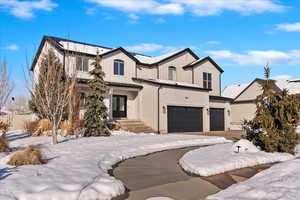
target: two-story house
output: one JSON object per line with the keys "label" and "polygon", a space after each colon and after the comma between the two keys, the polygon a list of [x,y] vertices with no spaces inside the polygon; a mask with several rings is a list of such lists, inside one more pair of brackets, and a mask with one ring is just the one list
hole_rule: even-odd
{"label": "two-story house", "polygon": [[41,56],[51,48],[55,51],[57,55],[61,60],[67,74],[72,72],[76,68],[79,81],[81,84],[83,92],[87,90],[86,82],[91,78],[88,72],[92,68],[91,63],[97,52],[99,52],[101,59],[101,65],[105,73],[105,80],[107,83],[108,90],[105,102],[108,108],[110,118],[114,120],[124,119],[141,121],[154,130],[161,133],[184,132],[223,131],[228,129],[230,124],[230,99],[221,96],[221,77],[223,70],[209,57],[199,58],[192,50],[188,48],[164,55],[160,56],[154,57],[128,52],[123,47],[114,48],[110,48],[54,37],[44,36],[37,52],[31,68],[35,78],[38,75]]}

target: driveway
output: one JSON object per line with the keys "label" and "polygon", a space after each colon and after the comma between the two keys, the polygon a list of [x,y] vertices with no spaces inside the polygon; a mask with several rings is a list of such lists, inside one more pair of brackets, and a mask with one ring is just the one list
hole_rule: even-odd
{"label": "driveway", "polygon": [[119,164],[120,165],[113,170],[113,175],[124,182],[129,192],[121,197],[117,198],[121,200],[125,199],[130,200],[143,200],[149,197],[158,196],[166,196],[171,197],[177,200],[200,200],[211,194],[213,194],[220,190],[219,188],[205,180],[198,177],[190,176],[184,172],[178,164],[178,160],[187,152],[200,147],[189,147],[189,148],[170,150],[156,153],[127,160]]}
{"label": "driveway", "polygon": [[253,176],[260,171],[270,167],[272,165],[263,165],[255,167],[240,169],[208,177],[202,177],[190,175],[184,172],[178,164],[178,160],[187,152],[200,147],[190,147],[188,148],[169,150],[127,160],[119,164],[112,172],[115,177],[123,181],[128,190],[127,193],[120,197],[113,199],[116,200],[144,200],[150,197],[161,196],[165,196],[170,197],[176,200],[203,200],[208,196],[228,187],[240,181],[243,181]]}

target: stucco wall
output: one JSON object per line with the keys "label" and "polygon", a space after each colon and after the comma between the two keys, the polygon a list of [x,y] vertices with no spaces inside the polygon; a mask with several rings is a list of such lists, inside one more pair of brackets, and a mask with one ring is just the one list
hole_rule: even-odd
{"label": "stucco wall", "polygon": [[[160,131],[163,132],[168,132],[167,121],[167,106],[182,106],[195,107],[199,107],[203,108],[203,131],[208,131],[209,129],[209,120],[207,110],[208,107],[209,109],[209,99],[208,92],[204,91],[194,90],[175,88],[167,87],[163,87],[160,92]],[[165,107],[166,111],[166,112],[163,112],[163,107]]]}
{"label": "stucco wall", "polygon": [[224,110],[225,126],[225,130],[229,130],[231,121],[231,107],[229,102],[226,102],[218,100],[212,100],[214,101],[210,101],[209,106],[211,108],[223,108]]}
{"label": "stucco wall", "polygon": [[244,91],[235,101],[239,101],[252,100],[256,99],[257,96],[261,94],[262,94],[262,89],[261,85],[258,82],[254,82],[251,86]]}
{"label": "stucco wall", "polygon": [[157,79],[157,67],[152,67],[142,66],[138,66],[137,71],[137,76],[138,78],[147,79]]}
{"label": "stucco wall", "polygon": [[239,103],[237,104],[231,104],[231,122],[241,122],[246,119],[246,120],[250,120],[254,118],[256,110],[256,106],[255,103]]}
{"label": "stucco wall", "polygon": [[180,82],[192,83],[192,71],[190,70],[184,70],[182,67],[186,65],[191,63],[191,62],[195,61],[195,59],[190,53],[184,52],[183,53],[164,62],[159,65],[159,79],[166,80],[168,80],[168,68],[171,66],[176,67],[177,81]]}
{"label": "stucco wall", "polygon": [[203,72],[207,72],[212,74],[212,90],[210,93],[210,95],[220,96],[221,87],[220,84],[220,72],[211,62],[207,61],[206,61],[200,65],[194,67],[194,83],[197,84],[201,85],[203,88]]}

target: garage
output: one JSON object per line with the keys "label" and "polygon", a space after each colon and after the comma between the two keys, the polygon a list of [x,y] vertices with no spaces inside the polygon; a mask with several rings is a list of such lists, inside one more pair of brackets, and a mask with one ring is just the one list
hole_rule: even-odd
{"label": "garage", "polygon": [[224,131],[225,129],[224,111],[224,109],[222,108],[210,108],[210,131]]}
{"label": "garage", "polygon": [[173,106],[169,106],[167,107],[168,127],[168,131],[169,133],[180,132],[202,132],[203,130],[203,112],[202,108],[192,107]]}

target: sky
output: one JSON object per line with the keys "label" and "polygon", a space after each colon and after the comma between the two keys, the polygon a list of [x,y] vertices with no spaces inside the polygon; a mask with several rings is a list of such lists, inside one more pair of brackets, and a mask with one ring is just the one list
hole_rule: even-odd
{"label": "sky", "polygon": [[271,68],[271,76],[275,79],[285,79],[300,78],[300,0],[294,0],[147,0],[0,0],[0,60],[6,59],[15,87],[13,95],[18,96],[28,95],[28,91],[24,77],[28,67],[31,63],[43,36],[47,35],[60,37],[110,47],[117,47],[121,46],[131,51],[148,55],[156,56],[183,48],[189,47],[200,57],[211,56],[224,70],[222,78],[222,88],[228,85],[251,82],[254,78],[263,78],[263,67],[268,63]]}

